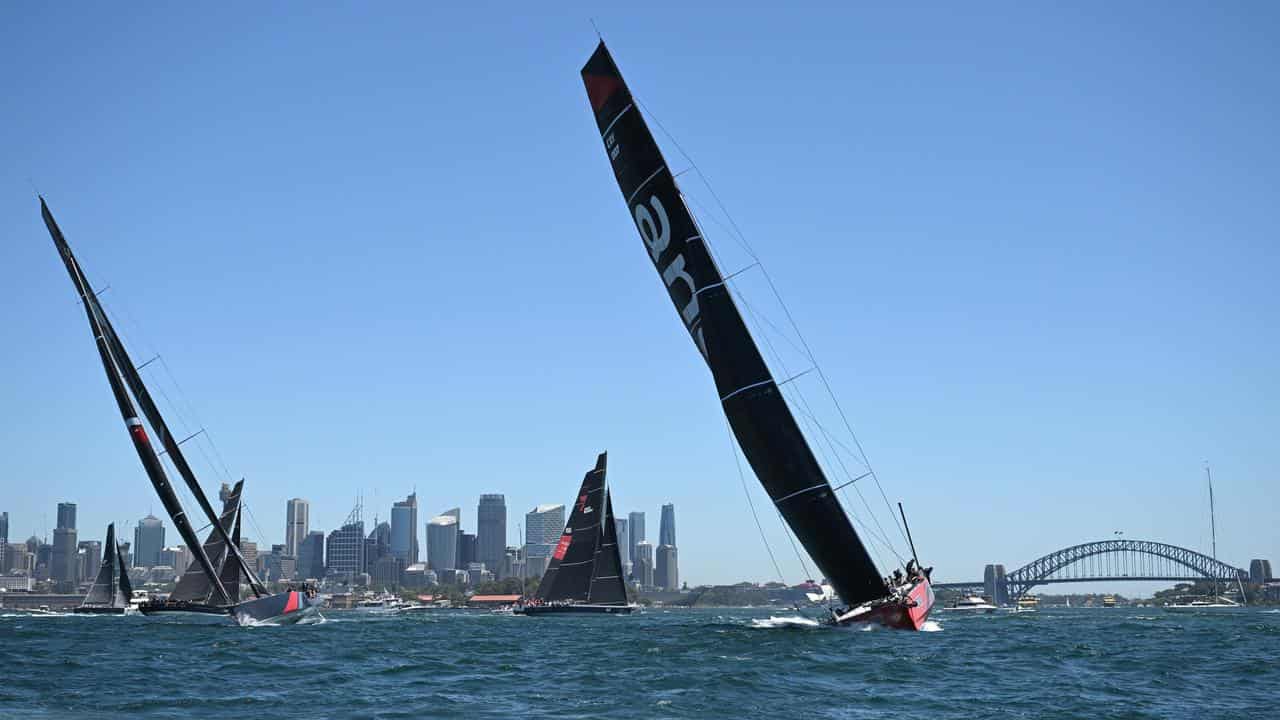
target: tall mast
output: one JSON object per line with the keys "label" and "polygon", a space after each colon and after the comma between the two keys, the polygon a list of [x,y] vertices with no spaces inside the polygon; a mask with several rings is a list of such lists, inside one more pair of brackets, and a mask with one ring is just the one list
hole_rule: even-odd
{"label": "tall mast", "polygon": [[883,578],[837,497],[754,340],[656,142],[606,46],[602,41],[580,72],[603,144],[629,214],[641,236],[642,243],[685,327],[712,374],[722,409],[745,457],[783,519],[845,602],[855,604],[883,598],[889,593]]}
{"label": "tall mast", "polygon": [[114,397],[136,451],[152,484],[180,535],[223,599],[228,597],[184,510],[150,441],[122,379],[118,359],[113,354],[103,326],[103,315],[65,239],[44,200],[40,197],[42,216],[82,301],[91,330],[95,338],[101,361]]}
{"label": "tall mast", "polygon": [[[1208,485],[1211,516],[1211,556],[1216,562],[1216,515],[1214,503],[1214,495],[1210,467],[1206,461],[1205,471]],[[1217,595],[1218,590],[1216,574],[1214,580],[1214,594]]]}

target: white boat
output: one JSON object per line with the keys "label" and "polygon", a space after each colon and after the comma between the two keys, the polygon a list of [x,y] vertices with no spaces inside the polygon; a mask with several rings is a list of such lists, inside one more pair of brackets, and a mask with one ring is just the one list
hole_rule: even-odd
{"label": "white boat", "polygon": [[1242,609],[1246,606],[1223,596],[1213,597],[1189,597],[1179,598],[1173,603],[1164,606],[1165,610],[1174,612],[1217,611],[1226,611]]}
{"label": "white boat", "polygon": [[989,613],[991,613],[997,610],[997,606],[991,603],[982,597],[972,595],[960,599],[942,609],[949,612]]}
{"label": "white boat", "polygon": [[358,612],[370,614],[394,614],[410,608],[410,604],[398,597],[388,594],[376,596],[368,595],[358,601],[353,609]]}

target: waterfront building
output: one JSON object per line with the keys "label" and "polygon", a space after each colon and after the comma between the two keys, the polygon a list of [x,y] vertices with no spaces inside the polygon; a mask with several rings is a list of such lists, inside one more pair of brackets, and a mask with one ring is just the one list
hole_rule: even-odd
{"label": "waterfront building", "polygon": [[419,545],[416,530],[418,526],[418,504],[415,492],[408,495],[404,501],[399,501],[393,504],[391,516],[391,554],[403,561],[406,567],[419,563]]}
{"label": "waterfront building", "polygon": [[366,539],[365,546],[365,562],[367,570],[372,576],[373,566],[380,558],[391,555],[391,545],[392,531],[389,523],[385,522],[375,523],[375,526]]}
{"label": "waterfront building", "polygon": [[254,568],[256,573],[258,557],[259,554],[256,542],[249,540],[243,540],[240,544],[241,553],[246,563],[250,568]]}
{"label": "waterfront building", "polygon": [[358,575],[366,572],[365,555],[365,534],[363,521],[354,519],[357,513],[353,513],[346,524],[329,534],[326,542],[325,555],[327,574],[338,576],[353,582]]}
{"label": "waterfront building", "polygon": [[545,573],[551,554],[565,527],[565,508],[563,504],[544,504],[536,507],[526,515],[525,532],[525,543],[526,569],[529,577],[540,577]]}
{"label": "waterfront building", "polygon": [[677,562],[677,548],[672,545],[661,545],[657,548],[656,557],[654,583],[657,587],[670,591],[674,591],[679,589]]}
{"label": "waterfront building", "polygon": [[42,542],[34,536],[28,539],[27,544],[30,552],[34,555],[36,565],[35,575],[38,580],[49,580],[52,566],[53,546],[50,544]]}
{"label": "waterfront building", "polygon": [[390,553],[386,553],[371,564],[371,580],[373,589],[388,590],[397,589],[401,584],[401,578],[405,568],[404,560]]}
{"label": "waterfront building", "polygon": [[26,543],[8,543],[5,556],[8,567],[7,572],[14,574],[23,574],[34,577],[35,573],[35,554],[29,551]]}
{"label": "waterfront building", "polygon": [[192,554],[185,545],[177,545],[169,547],[163,548],[160,553],[160,560],[159,564],[172,568],[174,572],[180,575],[184,572],[193,558]]}
{"label": "waterfront building", "polygon": [[661,509],[660,522],[659,539],[658,546],[660,547],[664,545],[677,546],[676,537],[676,530],[674,510],[674,505],[670,503],[663,505]]}
{"label": "waterfront building", "polygon": [[297,577],[304,579],[313,579],[318,580],[323,578],[325,574],[324,555],[324,533],[320,531],[310,531],[299,547],[297,561]]}
{"label": "waterfront building", "polygon": [[287,501],[286,516],[285,555],[297,557],[300,544],[309,532],[309,501],[299,498],[294,498]]}
{"label": "waterfront building", "polygon": [[149,568],[159,564],[159,554],[165,545],[165,529],[162,521],[150,514],[139,521],[135,529],[133,545],[134,549],[134,567]]}
{"label": "waterfront building", "polygon": [[653,547],[646,541],[636,542],[636,558],[633,563],[633,572],[638,583],[644,588],[653,588],[655,579]]}
{"label": "waterfront building", "polygon": [[506,534],[507,524],[505,498],[503,494],[481,494],[477,508],[477,526],[475,559],[483,564],[499,578],[505,577],[502,570],[506,551]]}
{"label": "waterfront building", "polygon": [[427,540],[427,554],[429,568],[440,574],[443,570],[453,570],[456,566],[458,555],[458,517],[450,512],[433,518],[428,523],[426,528]]}
{"label": "waterfront building", "polygon": [[415,563],[404,568],[402,575],[402,584],[404,588],[416,590],[424,589],[430,585],[434,584],[435,577],[429,572],[425,563]]}
{"label": "waterfront building", "polygon": [[629,560],[634,565],[636,562],[636,548],[639,543],[646,540],[645,525],[645,513],[641,512],[631,512],[628,516],[628,551],[624,558]]}
{"label": "waterfront building", "polygon": [[273,544],[271,552],[266,561],[266,576],[269,581],[279,581],[291,579],[296,575],[297,567],[297,558],[289,554],[287,544]]}

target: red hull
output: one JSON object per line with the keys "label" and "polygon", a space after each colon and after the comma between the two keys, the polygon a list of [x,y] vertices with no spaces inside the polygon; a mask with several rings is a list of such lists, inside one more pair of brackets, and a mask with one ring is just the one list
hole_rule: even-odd
{"label": "red hull", "polygon": [[896,629],[920,631],[923,627],[934,604],[934,594],[928,580],[921,578],[909,590],[905,599],[856,608],[838,617],[835,622],[840,625],[857,624],[877,624]]}

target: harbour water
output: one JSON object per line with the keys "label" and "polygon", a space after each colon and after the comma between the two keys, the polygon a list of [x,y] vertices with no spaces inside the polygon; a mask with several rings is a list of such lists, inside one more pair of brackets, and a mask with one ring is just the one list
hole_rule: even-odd
{"label": "harbour water", "polygon": [[1280,609],[1249,609],[1218,615],[1182,615],[1151,608],[1047,609],[1034,613],[957,617],[938,612],[932,632],[866,631],[811,626],[789,611],[750,609],[653,610],[630,617],[593,616],[529,618],[454,611],[399,617],[373,617],[333,611],[319,624],[291,627],[197,626],[140,617],[0,615],[0,717],[242,718],[246,717],[365,718],[477,717],[634,718],[752,717],[823,718],[1179,718],[1280,716]]}

